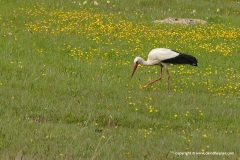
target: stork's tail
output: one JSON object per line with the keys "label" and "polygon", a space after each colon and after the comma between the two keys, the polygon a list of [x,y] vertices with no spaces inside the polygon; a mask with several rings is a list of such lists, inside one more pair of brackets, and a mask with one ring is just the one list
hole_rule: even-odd
{"label": "stork's tail", "polygon": [[179,54],[178,58],[182,60],[180,60],[180,64],[189,64],[193,66],[198,66],[198,62],[196,58],[194,56],[186,54]]}
{"label": "stork's tail", "polygon": [[186,54],[180,53],[176,51],[175,52],[179,53],[179,55],[173,58],[162,61],[163,62],[173,64],[189,64],[193,66],[198,66],[198,62],[196,58],[194,56]]}

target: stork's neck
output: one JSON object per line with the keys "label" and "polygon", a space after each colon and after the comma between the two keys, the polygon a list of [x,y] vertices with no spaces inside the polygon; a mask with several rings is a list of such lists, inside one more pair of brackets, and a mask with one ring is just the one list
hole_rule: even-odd
{"label": "stork's neck", "polygon": [[144,66],[148,66],[155,65],[154,61],[150,61],[150,60],[145,61],[144,59],[140,57],[140,59],[139,64]]}

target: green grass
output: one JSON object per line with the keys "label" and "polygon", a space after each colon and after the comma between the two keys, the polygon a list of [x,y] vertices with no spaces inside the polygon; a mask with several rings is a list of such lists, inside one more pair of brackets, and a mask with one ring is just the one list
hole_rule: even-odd
{"label": "green grass", "polygon": [[[239,67],[240,52],[239,42],[240,38],[239,1],[202,1],[186,0],[158,1],[154,0],[114,1],[98,1],[97,7],[89,0],[84,6],[83,1],[0,1],[0,51],[1,55],[0,64],[0,159],[12,159],[20,157],[24,159],[240,159],[240,129],[239,124],[240,80]],[[165,71],[162,80],[143,90],[142,86],[159,75],[160,67],[139,67],[132,79],[130,77],[133,65],[133,59],[137,56],[147,57],[148,52],[154,47],[165,47],[188,53],[197,57],[199,62],[199,67],[177,65],[169,67],[171,78],[171,89],[167,92]],[[208,25],[200,25],[188,26],[155,24],[151,22],[157,19],[163,19],[168,17],[199,18],[208,21]],[[200,153],[215,152],[234,152],[234,155],[176,155],[180,152],[196,152]],[[195,15],[191,12],[196,9]]]}

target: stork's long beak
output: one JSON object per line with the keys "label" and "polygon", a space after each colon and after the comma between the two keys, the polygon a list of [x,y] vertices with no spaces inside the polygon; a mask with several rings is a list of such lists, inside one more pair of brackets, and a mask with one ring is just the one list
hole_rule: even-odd
{"label": "stork's long beak", "polygon": [[138,65],[139,64],[135,63],[132,73],[131,77],[133,77],[134,73],[138,66]]}

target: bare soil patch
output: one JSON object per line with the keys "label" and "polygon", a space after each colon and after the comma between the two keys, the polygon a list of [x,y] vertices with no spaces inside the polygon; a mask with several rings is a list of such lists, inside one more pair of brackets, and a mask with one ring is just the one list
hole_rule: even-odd
{"label": "bare soil patch", "polygon": [[187,25],[196,24],[207,24],[207,21],[200,19],[184,18],[174,18],[170,17],[162,20],[155,20],[154,23],[160,23],[175,24],[183,24]]}

